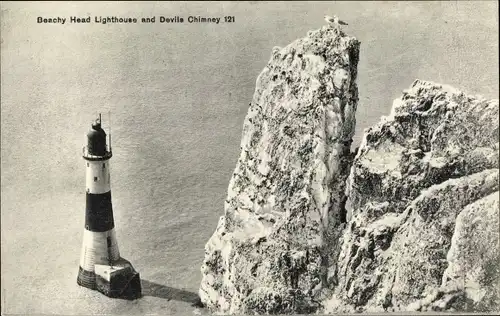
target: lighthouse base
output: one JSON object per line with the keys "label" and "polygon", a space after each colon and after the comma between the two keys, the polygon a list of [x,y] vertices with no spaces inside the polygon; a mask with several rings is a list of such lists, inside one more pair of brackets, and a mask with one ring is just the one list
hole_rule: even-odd
{"label": "lighthouse base", "polygon": [[142,297],[142,287],[139,273],[134,269],[130,262],[122,258],[121,258],[110,265],[98,264],[94,266],[96,272],[89,272],[80,268],[77,284],[98,291],[107,296],[113,298],[120,298],[133,300]]}

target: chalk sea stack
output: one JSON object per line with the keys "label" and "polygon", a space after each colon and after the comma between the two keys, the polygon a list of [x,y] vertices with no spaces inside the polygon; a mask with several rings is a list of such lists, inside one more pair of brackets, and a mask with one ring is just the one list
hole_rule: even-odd
{"label": "chalk sea stack", "polygon": [[394,102],[391,113],[374,126],[365,130],[362,143],[354,155],[351,150],[358,96],[356,81],[360,42],[331,27],[323,27],[283,48],[274,48],[269,62],[257,79],[255,92],[244,123],[240,156],[230,182],[224,212],[214,233],[206,245],[199,293],[202,303],[212,311],[227,314],[246,314],[442,311],[492,312],[500,309],[499,294],[499,102],[469,95],[449,86],[418,80]]}
{"label": "chalk sea stack", "polygon": [[268,64],[257,78],[255,92],[244,122],[241,145],[241,153],[229,185],[224,214],[221,218],[215,232],[206,245],[202,272],[203,276],[199,292],[202,302],[211,310],[226,313],[271,313],[312,312],[320,306],[320,293],[327,279],[328,258],[327,254],[329,233],[334,231],[333,227],[340,224],[342,215],[337,212],[345,202],[344,183],[349,173],[350,146],[355,126],[355,114],[358,97],[356,81],[360,42],[326,25],[283,48],[274,48]]}
{"label": "chalk sea stack", "polygon": [[499,105],[498,101],[469,96],[449,86],[417,80],[395,101],[390,115],[365,132],[363,140],[353,164],[347,186],[347,192],[352,214],[342,237],[342,248],[338,261],[338,284],[327,306],[327,312],[438,311],[452,310],[463,311],[498,311],[499,259]]}

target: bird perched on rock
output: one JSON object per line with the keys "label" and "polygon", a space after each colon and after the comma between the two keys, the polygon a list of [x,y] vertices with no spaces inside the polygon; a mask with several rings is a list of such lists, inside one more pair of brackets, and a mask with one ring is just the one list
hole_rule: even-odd
{"label": "bird perched on rock", "polygon": [[334,15],[333,17],[326,15],[324,17],[326,22],[330,25],[333,26],[338,29],[340,28],[340,25],[348,25],[346,22],[339,20],[337,16]]}

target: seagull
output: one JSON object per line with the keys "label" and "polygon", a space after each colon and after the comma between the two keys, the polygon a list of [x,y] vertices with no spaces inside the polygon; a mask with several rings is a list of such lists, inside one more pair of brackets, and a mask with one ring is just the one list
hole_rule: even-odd
{"label": "seagull", "polygon": [[349,24],[345,22],[338,19],[338,17],[334,15],[333,17],[326,15],[324,17],[325,21],[331,25],[333,25],[338,28],[339,28],[339,25],[347,25]]}

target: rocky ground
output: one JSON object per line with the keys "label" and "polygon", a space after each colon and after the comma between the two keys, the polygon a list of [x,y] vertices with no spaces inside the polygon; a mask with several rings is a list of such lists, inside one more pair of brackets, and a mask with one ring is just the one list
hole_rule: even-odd
{"label": "rocky ground", "polygon": [[498,309],[499,209],[498,205],[499,113],[498,101],[469,96],[451,87],[418,80],[394,104],[390,115],[365,132],[362,144],[353,158],[351,147],[358,96],[356,81],[360,42],[336,29],[326,26],[283,48],[275,48],[267,65],[257,79],[255,93],[244,124],[241,145],[241,154],[229,185],[224,213],[215,232],[206,245],[199,293],[202,301],[211,311],[222,313],[274,313],[412,311],[439,310],[490,311]]}

